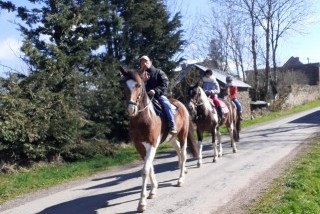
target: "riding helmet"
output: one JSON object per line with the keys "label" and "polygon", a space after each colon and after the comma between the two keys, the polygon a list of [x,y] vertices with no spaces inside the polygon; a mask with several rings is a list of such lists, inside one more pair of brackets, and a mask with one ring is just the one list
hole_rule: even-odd
{"label": "riding helmet", "polygon": [[228,83],[232,82],[233,79],[231,75],[228,75],[226,78],[226,82]]}

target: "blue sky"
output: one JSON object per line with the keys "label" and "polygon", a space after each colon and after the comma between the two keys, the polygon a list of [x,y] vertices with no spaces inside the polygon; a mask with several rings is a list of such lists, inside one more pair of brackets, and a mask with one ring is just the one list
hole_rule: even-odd
{"label": "blue sky", "polygon": [[[171,5],[171,10],[174,12],[181,11],[183,24],[183,27],[185,31],[186,38],[190,43],[184,51],[183,56],[190,60],[203,58],[206,54],[206,45],[202,38],[207,37],[205,32],[206,30],[203,24],[203,19],[210,16],[210,0],[167,0]],[[311,22],[305,23],[305,34],[299,34],[293,35],[285,40],[279,48],[279,52],[280,65],[292,56],[299,57],[300,61],[304,63],[313,62],[320,62],[320,50],[319,46],[320,30],[320,13],[316,13]],[[25,65],[19,58],[20,54],[19,49],[22,39],[19,32],[15,29],[18,27],[12,23],[18,20],[12,15],[5,11],[0,11],[0,25],[1,29],[0,40],[0,64],[10,67],[17,70],[25,69]],[[320,1],[315,0],[315,10],[320,12]],[[5,66],[0,66],[0,74],[8,70]],[[13,0],[21,5],[27,0]]]}

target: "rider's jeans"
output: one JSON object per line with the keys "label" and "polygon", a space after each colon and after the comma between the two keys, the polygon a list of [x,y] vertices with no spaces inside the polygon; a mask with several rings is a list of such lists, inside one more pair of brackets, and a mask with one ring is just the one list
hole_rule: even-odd
{"label": "rider's jeans", "polygon": [[172,127],[176,127],[174,119],[174,111],[169,100],[165,95],[161,95],[158,99],[158,100],[164,109],[166,113],[168,120],[169,126]]}

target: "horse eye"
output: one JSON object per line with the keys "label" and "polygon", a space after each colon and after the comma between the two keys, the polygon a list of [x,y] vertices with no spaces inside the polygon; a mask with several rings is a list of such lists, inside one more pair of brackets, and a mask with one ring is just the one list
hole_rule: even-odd
{"label": "horse eye", "polygon": [[139,84],[135,84],[137,85],[134,87],[139,88],[143,85]]}

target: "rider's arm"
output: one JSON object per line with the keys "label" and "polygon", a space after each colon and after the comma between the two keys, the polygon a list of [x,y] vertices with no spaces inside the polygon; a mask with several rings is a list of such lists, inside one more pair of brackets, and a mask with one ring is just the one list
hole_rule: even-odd
{"label": "rider's arm", "polygon": [[163,71],[159,69],[158,70],[157,76],[158,86],[154,88],[156,94],[160,96],[163,95],[165,95],[167,92],[169,84],[169,80],[167,76],[164,71]]}

